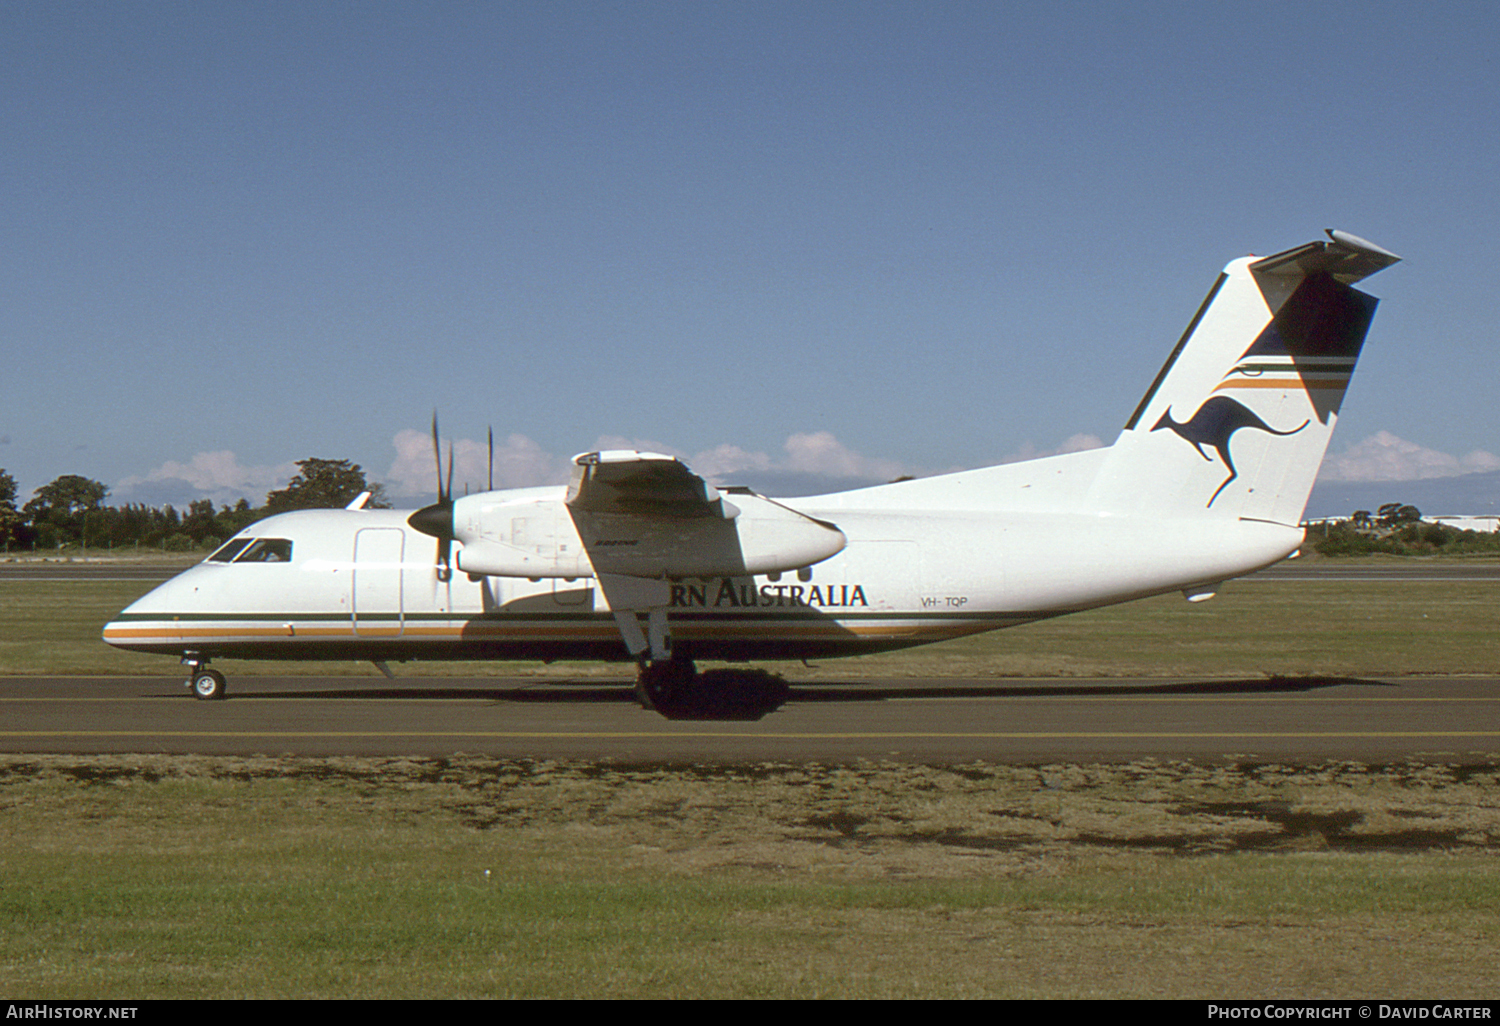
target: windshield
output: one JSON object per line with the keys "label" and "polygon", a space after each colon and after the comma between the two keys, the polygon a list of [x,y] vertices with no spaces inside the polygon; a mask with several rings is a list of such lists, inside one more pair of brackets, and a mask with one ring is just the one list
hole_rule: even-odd
{"label": "windshield", "polygon": [[239,538],[230,540],[206,558],[206,562],[230,562],[240,552],[254,540],[250,538]]}
{"label": "windshield", "polygon": [[263,538],[254,540],[254,542],[233,561],[237,563],[258,562],[290,562],[292,555],[292,543],[289,539]]}

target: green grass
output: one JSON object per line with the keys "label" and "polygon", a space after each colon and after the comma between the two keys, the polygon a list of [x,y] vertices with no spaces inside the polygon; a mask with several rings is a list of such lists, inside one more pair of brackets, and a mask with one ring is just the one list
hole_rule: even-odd
{"label": "green grass", "polygon": [[[1125,874],[1158,872],[1149,863],[1073,871],[1067,885],[1016,882],[813,886],[674,880],[628,872],[608,882],[563,881],[511,865],[509,882],[485,886],[460,876],[452,855],[424,869],[360,851],[337,851],[318,859],[300,851],[281,854],[285,871],[276,881],[234,883],[238,862],[211,869],[115,864],[124,881],[78,887],[54,866],[36,862],[15,883],[46,889],[5,910],[9,933],[27,938],[2,945],[7,991],[35,997],[197,998],[712,997],[1148,997],[1393,995],[1490,996],[1471,954],[1416,939],[1440,935],[1458,945],[1493,946],[1498,931],[1467,899],[1427,903],[1432,891],[1454,891],[1452,876],[1492,871],[1472,861],[1447,866],[1446,881],[1414,859],[1328,865],[1294,857],[1277,866],[1188,866],[1145,888],[1129,884]],[[1401,952],[1370,965],[1321,953],[1307,935],[1343,936],[1381,934]],[[1284,896],[1288,877],[1314,883],[1335,905],[1376,911],[1330,910],[1317,900],[1260,902],[1263,893]],[[1369,870],[1408,878],[1373,895]],[[1416,946],[1433,968],[1413,974],[1408,958]],[[1048,975],[1046,967],[1064,959],[1071,972]],[[1283,973],[1303,980],[1273,983]]]}
{"label": "green grass", "polygon": [[[1471,777],[1431,768],[1200,769],[1143,764],[1121,768],[890,767],[629,768],[497,760],[324,760],[14,757],[0,761],[0,990],[33,998],[374,997],[1491,997],[1500,820],[1494,768]],[[1381,842],[1388,849],[1358,856],[1338,848],[1339,837],[1291,831],[1273,845],[1236,849],[1234,838],[1267,822],[1185,810],[1204,796],[1337,812],[1344,822],[1385,815],[1460,829],[1468,840]],[[1102,815],[1122,831],[1119,846],[1079,843]],[[933,823],[947,823],[946,842],[933,843]]]}
{"label": "green grass", "polygon": [[1487,583],[1354,581],[1328,582],[1231,581],[1208,603],[1189,604],[1178,595],[1163,596],[883,657],[884,674],[956,676],[1184,676],[1482,674],[1500,671],[1500,637],[1496,634],[1497,587]]}
{"label": "green grass", "polygon": [[[1223,767],[1172,765],[1001,767],[824,766],[646,767],[473,759],[221,759],[145,756],[0,756],[0,990],[30,998],[357,997],[1391,997],[1492,998],[1500,898],[1500,775],[1494,767]],[[1232,582],[1211,604],[1166,597],[892,655],[785,668],[789,676],[1195,675],[1495,673],[1495,586],[1481,584]],[[141,583],[0,581],[0,674],[177,673],[173,659],[116,652],[98,641],[99,626],[149,586]],[[355,664],[226,664],[230,672],[374,673]],[[406,672],[514,673],[516,664],[419,664]],[[524,672],[623,673],[621,668],[519,666]]]}
{"label": "green grass", "polygon": [[[1318,582],[1231,581],[1212,602],[1189,604],[1175,594],[1068,616],[1050,621],[896,653],[852,659],[766,665],[793,680],[909,676],[1182,676],[1488,674],[1500,670],[1500,637],[1496,630],[1496,586],[1471,582]],[[169,675],[179,672],[173,658],[117,651],[98,640],[103,624],[151,586],[141,582],[0,580],[0,674],[86,674]],[[629,675],[629,668],[618,664],[462,663],[411,663],[397,671],[409,675]],[[316,663],[223,661],[219,665],[227,674],[377,674],[368,663]]]}

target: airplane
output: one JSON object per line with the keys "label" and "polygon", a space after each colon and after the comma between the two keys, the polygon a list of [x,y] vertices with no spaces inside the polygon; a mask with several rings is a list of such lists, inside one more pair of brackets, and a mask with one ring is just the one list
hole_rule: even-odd
{"label": "airplane", "polygon": [[1325,238],[1267,257],[1235,259],[1225,267],[1116,441],[1108,447],[816,496],[775,499],[741,487],[715,487],[669,455],[633,450],[594,451],[574,457],[571,484],[452,495],[452,448],[445,485],[434,415],[437,502],[415,511],[364,509],[365,494],[342,510],[289,511],[254,523],[205,559],[139,598],[102,629],[104,642],[123,649],[179,656],[197,699],[224,699],[227,683],[211,659],[369,660],[388,675],[390,660],[628,660],[637,663],[636,696],[643,706],[670,715],[705,701],[719,675],[697,671],[696,660],[810,659],[903,649],[1175,591],[1194,603],[1212,597],[1224,581],[1270,566],[1296,553],[1304,538],[1299,522],[1378,301],[1351,286],[1401,259],[1371,242],[1331,228]]}

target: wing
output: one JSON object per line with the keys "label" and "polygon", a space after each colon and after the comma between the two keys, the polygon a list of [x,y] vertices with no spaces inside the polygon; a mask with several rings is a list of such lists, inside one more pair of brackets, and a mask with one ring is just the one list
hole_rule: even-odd
{"label": "wing", "polygon": [[[737,505],[726,501],[717,490],[674,458],[655,453],[617,450],[586,453],[574,458],[574,473],[565,502],[595,576],[609,604],[628,651],[634,657],[661,660],[670,655],[666,614],[672,579],[778,572],[808,566],[842,551],[847,539],[835,525],[813,519],[751,492],[736,493]],[[648,613],[648,632],[642,632],[636,613]]]}
{"label": "wing", "polygon": [[492,576],[572,578],[616,574],[657,580],[770,573],[804,568],[840,552],[847,541],[836,525],[815,519],[754,493],[736,490],[733,504],[675,458],[653,453],[610,451],[583,454],[575,458],[573,480],[562,501],[526,495],[510,505],[489,492],[457,499],[442,524],[463,547],[456,560],[464,573]]}
{"label": "wing", "polygon": [[573,458],[574,468],[566,502],[573,511],[596,514],[619,514],[659,518],[684,519],[710,517],[728,519],[738,515],[738,509],[724,500],[717,490],[675,458],[655,453],[626,450],[609,450],[581,454]]}
{"label": "wing", "polygon": [[733,503],[676,459],[661,454],[631,451],[607,451],[582,454],[574,458],[574,475],[565,502],[596,575],[612,573],[651,578],[708,577],[777,572],[809,566],[842,550],[846,539],[835,525],[816,520],[753,493],[736,491]]}

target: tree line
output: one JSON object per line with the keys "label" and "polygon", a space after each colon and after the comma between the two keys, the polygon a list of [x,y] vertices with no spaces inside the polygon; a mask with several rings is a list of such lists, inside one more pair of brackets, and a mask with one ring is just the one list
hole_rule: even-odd
{"label": "tree line", "polygon": [[[4,552],[53,550],[66,547],[105,548],[149,547],[172,551],[210,550],[255,521],[274,514],[298,509],[343,508],[364,491],[371,491],[368,508],[390,508],[381,484],[367,482],[363,468],[349,461],[311,458],[296,462],[299,470],[285,488],[269,492],[262,506],[253,506],[245,499],[216,509],[211,499],[193,501],[182,512],[170,505],[157,508],[143,504],[105,505],[109,490],[103,483],[77,475],[64,475],[37,489],[30,500],[18,508],[15,478],[0,467],[0,547]],[[1500,552],[1500,533],[1483,533],[1423,522],[1416,506],[1389,502],[1374,512],[1358,510],[1348,520],[1309,527],[1308,543],[1325,555],[1475,553]]]}
{"label": "tree line", "polygon": [[6,552],[55,549],[71,547],[94,548],[150,547],[174,552],[213,548],[250,524],[269,515],[298,509],[343,508],[364,491],[372,492],[367,508],[388,508],[382,485],[368,483],[361,467],[348,461],[311,458],[296,462],[299,470],[285,488],[269,492],[262,506],[253,506],[245,499],[216,509],[212,499],[197,500],[181,512],[169,504],[160,508],[139,504],[105,505],[109,490],[103,483],[78,475],[63,475],[37,489],[24,505],[17,507],[17,487],[14,477],[0,467],[0,544]]}
{"label": "tree line", "polygon": [[1410,504],[1386,503],[1375,511],[1357,510],[1346,520],[1316,525],[1308,528],[1307,541],[1320,553],[1327,556],[1386,554],[1391,555],[1452,555],[1493,554],[1500,551],[1500,533],[1463,530],[1442,524],[1424,522],[1418,508]]}

